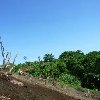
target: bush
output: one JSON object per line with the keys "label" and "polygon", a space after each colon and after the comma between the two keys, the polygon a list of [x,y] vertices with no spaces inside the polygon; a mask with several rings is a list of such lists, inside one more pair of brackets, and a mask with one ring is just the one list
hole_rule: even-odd
{"label": "bush", "polygon": [[74,86],[77,87],[75,86],[80,86],[81,82],[80,84],[80,81],[78,80],[79,79],[74,76],[70,74],[69,74],[64,73],[60,75],[58,80],[61,82],[63,82],[65,84],[69,84],[69,85]]}

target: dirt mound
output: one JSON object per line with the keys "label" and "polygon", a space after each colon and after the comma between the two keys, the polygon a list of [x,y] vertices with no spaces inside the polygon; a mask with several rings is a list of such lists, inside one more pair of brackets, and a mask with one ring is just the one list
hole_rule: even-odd
{"label": "dirt mound", "polygon": [[[16,76],[16,79],[15,76],[9,75],[2,73],[0,73],[0,100],[93,100],[91,99],[93,98],[88,97],[90,98],[83,97],[77,96],[79,97],[72,95],[73,96],[69,95],[71,91],[70,90],[68,95],[68,91],[65,93],[61,92],[56,90],[56,88],[51,87],[47,85],[46,86],[44,85],[39,84],[39,81],[37,85],[36,82],[37,80],[36,81],[33,79],[29,80],[31,79],[28,80],[28,78],[23,76]],[[94,98],[93,99],[94,100],[100,100],[98,96],[98,98],[96,97]],[[74,93],[73,91],[72,94]],[[32,80],[34,81],[31,81]]]}

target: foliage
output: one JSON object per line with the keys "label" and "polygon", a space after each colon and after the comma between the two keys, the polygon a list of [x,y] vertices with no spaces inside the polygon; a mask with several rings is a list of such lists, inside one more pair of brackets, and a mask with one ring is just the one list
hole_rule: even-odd
{"label": "foliage", "polygon": [[79,50],[75,51],[66,51],[62,53],[59,57],[59,59],[63,60],[65,62],[66,66],[67,69],[74,75],[78,77],[79,76],[84,76],[82,75],[84,71],[84,65],[83,67],[82,62],[84,58],[84,53]]}
{"label": "foliage", "polygon": [[92,51],[94,52],[89,52],[89,53],[85,55],[85,59],[84,59],[83,63],[85,70],[86,73],[96,73],[98,69],[99,65],[99,60],[100,62],[99,58],[100,60],[100,52],[96,51]]}
{"label": "foliage", "polygon": [[74,86],[80,86],[81,84],[81,83],[78,79],[78,78],[70,74],[62,73],[59,77],[58,81],[59,79],[59,81],[64,83],[65,84],[71,85]]}
{"label": "foliage", "polygon": [[43,58],[45,60],[41,61],[42,60],[31,62],[26,62],[22,64],[17,65],[14,70],[15,70],[15,72],[19,70],[20,69],[25,72],[28,70],[27,72],[31,75],[35,76],[36,77],[40,77],[45,79],[56,80],[54,81],[59,81],[60,83],[69,84],[73,86],[80,86],[80,85],[85,88],[93,89],[97,89],[100,90],[100,84],[99,86],[100,80],[100,52],[98,51],[89,52],[88,54],[84,54],[82,51],[78,50],[76,51],[66,51],[61,54],[57,60],[56,58],[55,60],[54,55],[50,54],[45,54]]}
{"label": "foliage", "polygon": [[54,61],[55,57],[54,59],[54,55],[51,54],[53,53],[49,54],[45,54],[43,58],[44,60],[44,62],[50,62]]}
{"label": "foliage", "polygon": [[[40,77],[47,79],[49,77],[51,77],[55,79],[58,77],[60,76],[58,75],[62,72],[60,71],[64,69],[63,68],[61,69],[62,68],[58,66],[59,62],[55,61],[56,62],[44,62],[40,61],[42,62],[38,62],[38,65],[33,67],[33,70],[29,73],[32,74],[35,76],[37,76],[37,72],[38,72],[38,76],[42,76]],[[63,67],[63,66],[62,65],[62,67]]]}
{"label": "foliage", "polygon": [[86,55],[83,62],[84,68],[85,69],[84,74],[84,78],[82,80],[82,86],[85,87],[93,89],[95,88],[100,90],[100,84],[99,86],[100,80],[100,51],[92,51],[94,52],[90,52],[87,54]]}

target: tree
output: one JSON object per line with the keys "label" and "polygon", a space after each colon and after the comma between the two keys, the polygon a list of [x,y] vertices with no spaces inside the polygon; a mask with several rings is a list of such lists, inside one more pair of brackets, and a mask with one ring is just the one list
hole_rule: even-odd
{"label": "tree", "polygon": [[54,61],[55,57],[54,59],[54,55],[51,54],[53,53],[49,54],[45,54],[43,58],[44,60],[44,62],[50,62]]}
{"label": "tree", "polygon": [[82,62],[84,58],[84,53],[82,51],[78,50],[76,51],[66,51],[62,53],[59,57],[59,59],[64,61],[66,65],[66,68],[74,75],[79,77],[80,76],[84,76],[82,75],[84,71],[84,66],[83,68]]}
{"label": "tree", "polygon": [[84,72],[84,76],[82,82],[82,86],[84,87],[91,88],[91,89],[95,88],[99,90],[100,90],[100,84],[99,86],[100,80],[100,51],[91,51],[93,52],[88,52],[90,53],[86,54],[83,62],[84,69],[85,71]]}
{"label": "tree", "polygon": [[88,73],[95,73],[96,71],[96,67],[99,65],[96,63],[99,63],[99,59],[97,58],[100,58],[100,52],[98,51],[91,51],[93,52],[88,52],[90,53],[86,54],[84,59],[83,64],[85,68],[85,72]]}

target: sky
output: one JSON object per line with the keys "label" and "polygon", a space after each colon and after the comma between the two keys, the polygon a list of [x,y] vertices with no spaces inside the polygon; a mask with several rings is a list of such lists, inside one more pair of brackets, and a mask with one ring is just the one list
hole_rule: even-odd
{"label": "sky", "polygon": [[[54,58],[58,58],[61,53],[65,51],[70,51],[80,50],[84,52],[85,53],[87,53],[91,51],[96,51],[100,50],[100,0],[0,0],[0,35],[2,38],[3,44],[6,50],[12,53],[12,60],[17,53],[19,55],[16,59],[16,63],[23,63],[25,60],[22,58],[25,56],[27,57],[27,61],[31,61],[38,60],[39,55],[42,59],[44,55],[44,54],[51,53],[56,56]],[[2,57],[0,54],[0,63],[2,63]]]}

